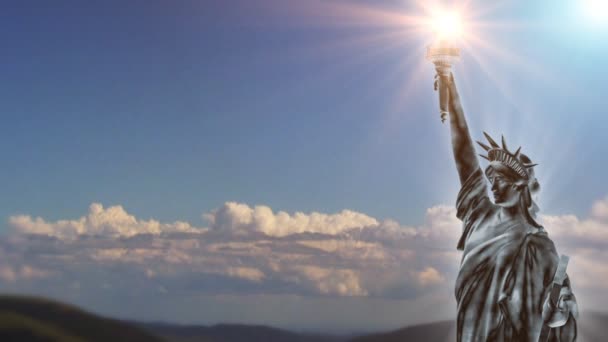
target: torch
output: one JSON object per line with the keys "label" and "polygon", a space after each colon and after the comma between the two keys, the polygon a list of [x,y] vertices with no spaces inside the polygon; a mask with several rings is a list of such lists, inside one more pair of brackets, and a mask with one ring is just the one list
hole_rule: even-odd
{"label": "torch", "polygon": [[449,92],[447,86],[449,81],[451,70],[451,66],[460,58],[460,51],[457,47],[451,46],[444,41],[442,41],[438,44],[429,46],[427,48],[426,58],[434,64],[437,72],[438,80],[436,80],[435,87],[439,94],[439,101],[441,121],[444,122],[449,112]]}
{"label": "torch", "polygon": [[436,16],[432,25],[438,37],[437,42],[428,46],[426,53],[426,59],[432,62],[435,66],[437,74],[437,78],[435,84],[435,90],[438,90],[439,98],[441,121],[444,122],[449,112],[449,92],[447,88],[450,76],[452,65],[460,59],[460,49],[454,45],[453,41],[456,40],[461,33],[461,25],[460,20],[457,14],[444,12]]}

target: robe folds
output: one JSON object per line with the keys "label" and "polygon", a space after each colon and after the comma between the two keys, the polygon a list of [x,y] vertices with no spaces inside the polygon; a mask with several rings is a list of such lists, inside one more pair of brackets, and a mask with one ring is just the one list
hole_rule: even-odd
{"label": "robe folds", "polygon": [[[492,203],[487,195],[487,184],[483,172],[478,168],[463,185],[457,200],[457,216],[463,223],[463,231],[457,247],[463,254],[459,272],[456,282],[455,293],[458,305],[457,326],[457,341],[475,342],[482,341],[522,341],[537,342],[543,325],[543,307],[552,287],[553,278],[559,262],[558,254],[553,243],[545,231],[518,220],[501,221],[498,216],[499,207]],[[571,316],[567,324],[563,327],[552,329],[551,340],[558,341],[573,341],[576,337],[576,323]],[[561,339],[561,335],[573,337]]]}

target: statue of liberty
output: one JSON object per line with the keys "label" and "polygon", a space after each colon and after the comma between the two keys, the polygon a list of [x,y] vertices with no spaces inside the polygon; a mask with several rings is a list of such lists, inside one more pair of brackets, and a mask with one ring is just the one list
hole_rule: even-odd
{"label": "statue of liberty", "polygon": [[[500,145],[484,132],[487,143],[477,142],[484,150],[481,156],[490,163],[482,172],[468,129],[464,113],[452,73],[438,75],[436,87],[448,95],[448,108],[454,157],[461,185],[456,204],[457,216],[463,223],[463,231],[457,246],[463,253],[455,288],[457,303],[457,341],[522,341],[537,342],[542,334],[544,341],[575,341],[577,336],[578,307],[568,278],[563,269],[564,281],[559,283],[556,295],[550,296],[560,259],[553,243],[544,229],[536,220],[537,206],[532,196],[541,188],[535,176],[531,159],[522,153],[520,148],[514,151],[509,150],[503,137]],[[493,202],[488,195],[488,189],[493,194]]]}

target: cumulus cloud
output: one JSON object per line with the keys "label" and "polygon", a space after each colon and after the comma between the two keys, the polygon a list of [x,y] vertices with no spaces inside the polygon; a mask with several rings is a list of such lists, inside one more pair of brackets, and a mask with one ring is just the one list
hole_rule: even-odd
{"label": "cumulus cloud", "polygon": [[367,291],[361,287],[359,276],[359,272],[349,269],[331,269],[315,266],[307,265],[309,266],[298,266],[297,269],[304,280],[310,283],[317,288],[320,293],[325,294],[331,294],[343,296],[363,296],[367,295]]}
{"label": "cumulus cloud", "polygon": [[8,265],[4,264],[0,264],[0,280],[7,282],[15,282],[18,280],[30,280],[48,277],[50,274],[50,272],[26,265],[15,267]]}
{"label": "cumulus cloud", "polygon": [[598,200],[593,204],[590,217],[585,219],[581,219],[574,215],[558,215],[560,216],[545,215],[541,216],[541,221],[552,238],[557,241],[560,245],[573,248],[581,247],[588,248],[608,248],[608,199]]}
{"label": "cumulus cloud", "polygon": [[608,220],[608,198],[606,198],[602,200],[596,201],[592,207],[592,217],[595,219],[606,221]]}
{"label": "cumulus cloud", "polygon": [[258,269],[249,267],[227,267],[227,275],[248,280],[255,282],[261,282],[265,276],[263,272]]}
{"label": "cumulus cloud", "polygon": [[568,271],[575,293],[580,298],[583,293],[583,306],[599,309],[597,299],[590,296],[585,297],[584,294],[590,294],[596,291],[605,292],[607,289],[605,285],[608,281],[608,267],[604,261],[608,256],[608,237],[607,200],[603,199],[594,203],[589,218],[581,219],[574,215],[561,215],[557,216],[545,215],[541,217],[541,222],[557,246],[559,253],[568,255],[570,259]]}
{"label": "cumulus cloud", "polygon": [[431,267],[428,267],[422,271],[418,272],[418,281],[419,281],[421,285],[425,286],[430,284],[434,284],[441,283],[444,279],[444,278],[435,268]]}
{"label": "cumulus cloud", "polygon": [[211,225],[212,229],[221,230],[244,231],[255,231],[262,232],[270,236],[280,237],[298,233],[317,233],[335,235],[356,228],[377,227],[380,223],[375,219],[367,215],[349,210],[344,210],[339,213],[330,215],[315,212],[308,214],[297,212],[291,215],[283,211],[273,213],[272,209],[266,206],[256,206],[252,208],[247,205],[234,202],[227,202],[220,208],[204,215]]}
{"label": "cumulus cloud", "polygon": [[[443,282],[456,267],[451,236],[458,235],[460,227],[453,210],[445,206],[428,209],[425,224],[420,227],[404,226],[393,220],[382,221],[362,213],[346,210],[334,214],[274,212],[268,207],[229,202],[204,216],[209,221],[210,228],[196,228],[185,222],[161,223],[155,220],[142,220],[128,213],[120,206],[104,207],[100,204],[92,204],[87,215],[77,219],[52,222],[28,216],[14,216],[8,219],[17,239],[3,246],[13,249],[15,261],[24,256],[42,269],[55,268],[58,280],[63,275],[82,290],[86,282],[81,280],[94,273],[98,276],[107,270],[124,272],[120,279],[138,278],[161,283],[168,293],[195,291],[211,294],[235,291],[257,293],[288,293],[311,296],[381,297],[386,296],[411,297]],[[4,278],[17,280],[16,271],[11,267],[1,270]],[[119,286],[104,278],[105,290]],[[160,284],[156,284],[153,291],[157,292]]]}
{"label": "cumulus cloud", "polygon": [[188,222],[177,221],[173,223],[163,224],[155,220],[139,220],[125,211],[122,206],[112,206],[105,209],[100,203],[94,203],[90,205],[88,215],[76,220],[61,220],[54,222],[48,222],[41,218],[33,218],[27,215],[11,216],[8,224],[21,233],[43,235],[55,237],[62,239],[74,239],[82,235],[87,235],[111,237],[129,237],[140,234],[151,234],[158,235],[164,233],[182,232],[195,233],[204,231],[204,229],[199,229],[192,227]]}

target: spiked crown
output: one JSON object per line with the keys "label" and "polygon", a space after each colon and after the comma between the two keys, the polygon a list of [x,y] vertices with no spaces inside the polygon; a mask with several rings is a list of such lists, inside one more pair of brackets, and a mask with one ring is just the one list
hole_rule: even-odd
{"label": "spiked crown", "polygon": [[497,144],[486,132],[482,132],[491,146],[487,145],[478,141],[476,142],[488,153],[487,156],[480,154],[481,157],[491,162],[498,162],[507,167],[513,171],[526,181],[530,181],[533,176],[531,169],[538,164],[532,164],[529,159],[520,153],[522,147],[520,147],[513,153],[510,152],[507,147],[504,136],[502,136],[502,147]]}

